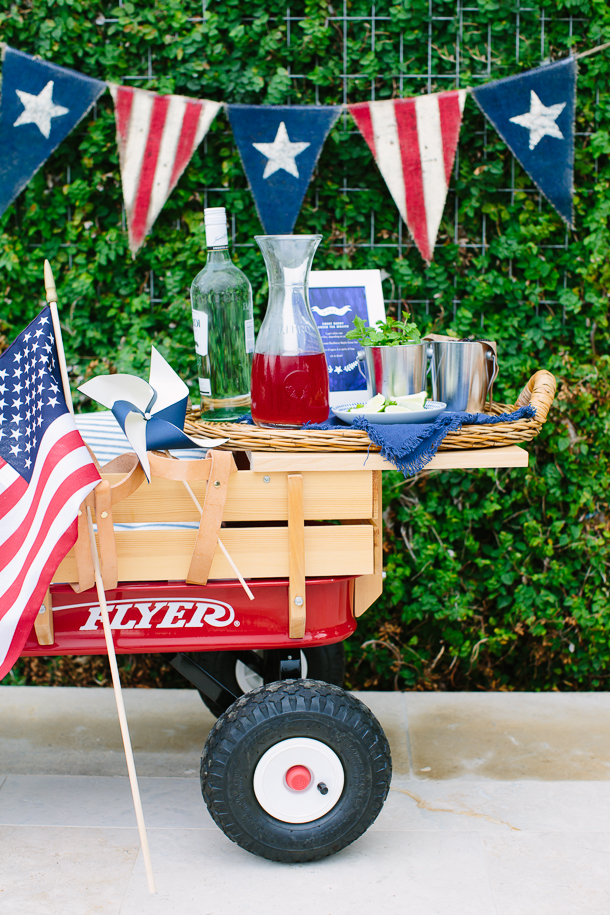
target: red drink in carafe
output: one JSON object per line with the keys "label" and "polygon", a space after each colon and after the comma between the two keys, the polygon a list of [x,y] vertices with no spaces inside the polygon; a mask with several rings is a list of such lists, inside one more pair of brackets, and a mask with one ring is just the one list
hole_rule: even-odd
{"label": "red drink in carafe", "polygon": [[294,355],[272,355],[256,352],[253,363],[251,391],[252,401],[252,417],[257,424],[300,426],[308,422],[324,422],[329,416],[328,381],[328,369],[324,352],[316,354]]}

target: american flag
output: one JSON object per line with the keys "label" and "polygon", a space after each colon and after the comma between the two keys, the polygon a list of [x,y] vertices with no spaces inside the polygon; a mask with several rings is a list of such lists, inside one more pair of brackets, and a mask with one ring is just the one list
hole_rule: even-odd
{"label": "american flag", "polygon": [[0,357],[0,680],[6,675],[20,654],[56,569],[77,538],[77,517],[80,504],[99,481],[100,477],[65,402],[63,395],[50,308],[46,307]]}
{"label": "american flag", "polygon": [[128,226],[130,247],[133,253],[137,252],[193,154],[204,137],[221,106],[216,102],[172,95],[161,95],[148,91],[110,84],[109,88],[115,104],[115,114],[124,200]]}
{"label": "american flag", "polygon": [[461,126],[461,121],[466,95],[464,89],[401,99],[360,103],[349,106],[349,110],[375,158],[382,175],[422,257],[428,264],[432,260],[435,243],[443,212]]}

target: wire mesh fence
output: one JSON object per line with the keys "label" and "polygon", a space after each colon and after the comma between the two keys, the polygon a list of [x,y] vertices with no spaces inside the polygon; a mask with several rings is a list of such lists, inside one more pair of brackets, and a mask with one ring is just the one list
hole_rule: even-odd
{"label": "wire mesh fence", "polygon": [[[515,4],[510,13],[502,12],[501,21],[494,22],[485,6],[429,0],[422,45],[422,29],[397,28],[397,8],[385,3],[352,3],[342,0],[334,7],[329,5],[325,24],[335,32],[333,85],[321,86],[315,75],[320,60],[314,59],[310,72],[294,72],[288,56],[285,69],[290,84],[282,103],[344,104],[460,88],[498,78],[568,55],[589,22],[584,18],[552,12],[543,6]],[[367,232],[361,227],[356,238],[347,220],[342,227],[335,224],[330,244],[336,254],[353,255],[360,251],[394,257],[417,256],[409,235],[387,191],[383,188],[391,224],[381,229],[378,209],[371,207],[367,219]],[[437,247],[452,243],[462,251],[476,256],[487,253],[490,241],[490,218],[484,206],[470,215],[465,229],[457,180],[460,172],[460,156],[468,156],[470,151],[459,144]],[[492,190],[495,197],[513,207],[518,194],[535,199],[539,209],[549,206],[512,156],[507,154],[506,180]],[[482,170],[496,154],[498,137],[471,100],[465,116],[471,118],[471,136],[478,140]],[[382,186],[373,164],[357,182],[346,166],[340,180],[339,195],[356,200]],[[295,33],[307,20],[304,10],[288,3],[282,16],[269,20],[269,29],[280,24],[284,30],[287,53],[295,41]],[[139,72],[126,72],[122,81],[152,89],[156,88],[155,49],[151,43],[141,61]],[[413,311],[423,310],[427,316],[434,307],[433,299],[408,296],[400,285],[392,283],[385,301],[396,308],[406,305]],[[210,0],[184,4],[190,14],[184,21],[185,29],[203,21],[209,13],[222,6]],[[540,250],[567,251],[571,232],[559,223],[554,234],[540,244]],[[164,302],[163,279],[149,269],[145,286],[153,307]],[[199,188],[202,206],[214,205],[232,189],[225,183]],[[340,131],[344,142],[364,143],[346,109],[334,130]],[[234,248],[253,247],[253,241],[240,232],[232,213],[231,235]],[[324,204],[319,168],[309,190],[315,210]],[[106,28],[120,21],[109,12],[98,16],[96,23]],[[204,139],[203,156],[218,154],[212,140]],[[556,304],[556,299],[540,295],[536,307]],[[577,138],[588,138],[592,129],[577,130]],[[461,299],[457,293],[453,300],[454,316]],[[514,50],[512,57],[506,55],[507,39]],[[242,22],[247,29],[253,20],[244,15]],[[569,283],[569,271],[564,269],[563,286]],[[177,231],[185,229],[179,218],[175,225]],[[509,260],[508,270],[511,275],[515,265]],[[69,167],[65,181],[70,184],[71,176]]]}

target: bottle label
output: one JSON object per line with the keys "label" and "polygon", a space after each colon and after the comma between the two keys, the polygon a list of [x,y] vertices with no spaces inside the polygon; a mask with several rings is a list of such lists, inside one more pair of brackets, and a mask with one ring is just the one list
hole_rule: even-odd
{"label": "bottle label", "polygon": [[211,396],[211,380],[208,378],[198,378],[199,384],[200,394],[206,396]]}
{"label": "bottle label", "polygon": [[195,342],[196,353],[201,356],[207,356],[208,352],[208,315],[204,312],[192,308],[192,313],[193,327]]}
{"label": "bottle label", "polygon": [[246,353],[250,353],[254,352],[255,345],[254,324],[254,319],[248,319],[244,321],[245,333],[245,343]]}

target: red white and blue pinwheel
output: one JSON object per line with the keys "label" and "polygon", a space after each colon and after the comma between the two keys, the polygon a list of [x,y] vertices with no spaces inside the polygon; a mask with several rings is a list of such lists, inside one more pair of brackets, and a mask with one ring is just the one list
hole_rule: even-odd
{"label": "red white and blue pinwheel", "polygon": [[209,448],[223,444],[227,439],[203,439],[190,437],[182,431],[186,414],[188,395],[188,388],[159,352],[152,345],[149,381],[145,381],[137,376],[126,374],[100,375],[81,385],[79,391],[111,410],[126,436],[150,481],[150,467],[147,452],[198,447]]}

